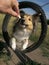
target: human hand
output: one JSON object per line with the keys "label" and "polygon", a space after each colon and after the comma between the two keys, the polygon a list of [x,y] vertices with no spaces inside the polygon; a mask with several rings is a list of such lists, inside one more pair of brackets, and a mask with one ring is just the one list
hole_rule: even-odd
{"label": "human hand", "polygon": [[0,12],[5,13],[7,13],[17,17],[20,17],[19,9],[18,5],[19,7],[19,4],[17,0],[0,0]]}

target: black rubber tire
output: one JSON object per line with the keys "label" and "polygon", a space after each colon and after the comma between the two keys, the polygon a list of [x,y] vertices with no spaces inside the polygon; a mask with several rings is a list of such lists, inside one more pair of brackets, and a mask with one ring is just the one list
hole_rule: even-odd
{"label": "black rubber tire", "polygon": [[0,53],[3,49],[4,47],[4,42],[0,41]]}
{"label": "black rubber tire", "polygon": [[[44,12],[42,8],[37,4],[32,2],[24,1],[23,1],[19,3],[19,7],[20,9],[25,8],[31,8],[37,12],[37,13],[41,13],[40,20],[41,18],[41,25],[42,31],[41,29],[41,34],[38,41],[34,43],[34,45],[29,46],[26,50],[22,51],[26,53],[29,52],[30,52],[34,50],[40,46],[44,39],[46,35],[47,29],[46,17]],[[2,30],[4,39],[9,46],[9,44],[10,37],[7,31],[7,27],[11,16],[7,14],[6,15],[3,21]]]}

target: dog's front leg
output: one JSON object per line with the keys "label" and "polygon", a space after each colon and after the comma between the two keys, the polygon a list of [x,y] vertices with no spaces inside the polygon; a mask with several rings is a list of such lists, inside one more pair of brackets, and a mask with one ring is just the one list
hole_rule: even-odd
{"label": "dog's front leg", "polygon": [[25,50],[27,48],[28,44],[28,39],[26,39],[23,45],[23,50]]}
{"label": "dog's front leg", "polygon": [[14,37],[10,40],[10,44],[13,50],[17,49],[16,48],[16,39]]}

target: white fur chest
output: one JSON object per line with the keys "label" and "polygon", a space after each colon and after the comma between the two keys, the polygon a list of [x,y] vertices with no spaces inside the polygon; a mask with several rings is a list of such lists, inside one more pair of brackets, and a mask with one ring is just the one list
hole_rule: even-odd
{"label": "white fur chest", "polygon": [[25,39],[28,39],[30,35],[30,32],[26,29],[22,29],[24,30],[18,30],[14,33],[14,37],[19,40],[21,41]]}

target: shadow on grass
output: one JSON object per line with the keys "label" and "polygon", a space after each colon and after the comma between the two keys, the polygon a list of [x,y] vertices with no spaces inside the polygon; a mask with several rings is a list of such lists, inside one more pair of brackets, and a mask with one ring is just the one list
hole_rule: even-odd
{"label": "shadow on grass", "polygon": [[[9,62],[9,58],[7,54],[3,52],[3,48],[5,48],[4,45],[5,42],[0,41],[0,59],[1,57],[6,56],[5,60],[7,60],[8,59]],[[32,61],[31,59],[30,61],[27,62],[24,64],[22,62],[20,62],[17,64],[16,65],[41,65],[40,63],[37,63],[38,62]],[[10,58],[10,59],[12,59]],[[15,65],[15,64],[14,65]]]}
{"label": "shadow on grass", "polygon": [[4,42],[2,41],[0,41],[0,52],[3,50],[4,46]]}
{"label": "shadow on grass", "polygon": [[41,65],[41,64],[34,61],[30,61],[32,62],[28,62],[24,64],[21,62],[20,62],[16,65]]}
{"label": "shadow on grass", "polygon": [[0,32],[0,38],[4,37],[3,36]]}

